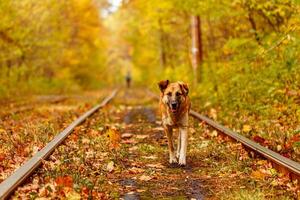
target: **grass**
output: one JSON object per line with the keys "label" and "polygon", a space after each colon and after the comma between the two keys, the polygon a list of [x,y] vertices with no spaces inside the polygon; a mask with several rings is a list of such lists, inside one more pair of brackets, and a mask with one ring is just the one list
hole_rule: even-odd
{"label": "grass", "polygon": [[243,189],[237,190],[236,191],[230,192],[231,193],[220,198],[223,200],[227,199],[225,200],[264,200],[266,199],[264,195],[265,194],[258,190],[255,190],[253,191]]}

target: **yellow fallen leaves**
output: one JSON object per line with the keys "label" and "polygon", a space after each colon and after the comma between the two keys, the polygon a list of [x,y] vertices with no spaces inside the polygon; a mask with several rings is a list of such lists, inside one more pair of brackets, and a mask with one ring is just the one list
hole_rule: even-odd
{"label": "yellow fallen leaves", "polygon": [[112,172],[114,169],[114,163],[115,162],[111,161],[107,164],[106,170],[109,172]]}
{"label": "yellow fallen leaves", "polygon": [[113,128],[108,128],[108,129],[105,134],[109,139],[110,143],[110,147],[111,149],[118,148],[119,148],[121,139],[121,135],[120,134],[117,130],[118,129],[111,127]]}
{"label": "yellow fallen leaves", "polygon": [[252,177],[256,179],[264,179],[269,176],[268,174],[261,172],[263,171],[257,170],[255,172],[254,170],[251,174]]}
{"label": "yellow fallen leaves", "polygon": [[252,129],[253,128],[249,125],[243,125],[242,131],[247,133],[251,131]]}
{"label": "yellow fallen leaves", "polygon": [[251,176],[256,179],[264,179],[268,177],[273,177],[279,174],[278,173],[276,170],[277,169],[271,168],[267,168],[269,169],[261,169],[253,171],[252,170]]}
{"label": "yellow fallen leaves", "polygon": [[73,190],[67,193],[66,194],[66,198],[69,200],[80,200],[81,199],[81,195]]}

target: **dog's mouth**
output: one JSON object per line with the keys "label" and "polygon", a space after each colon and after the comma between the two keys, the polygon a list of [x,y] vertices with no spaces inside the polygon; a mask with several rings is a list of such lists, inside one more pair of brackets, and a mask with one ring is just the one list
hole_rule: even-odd
{"label": "dog's mouth", "polygon": [[178,103],[171,103],[170,106],[169,106],[172,113],[176,113],[178,111],[179,105]]}
{"label": "dog's mouth", "polygon": [[177,111],[177,109],[175,109],[171,108],[171,112],[174,113],[178,112]]}

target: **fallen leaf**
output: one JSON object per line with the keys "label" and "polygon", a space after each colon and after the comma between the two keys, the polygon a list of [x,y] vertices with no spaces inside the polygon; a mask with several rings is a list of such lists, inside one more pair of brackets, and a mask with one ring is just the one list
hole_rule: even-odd
{"label": "fallen leaf", "polygon": [[60,176],[55,179],[55,183],[59,186],[68,187],[73,187],[73,178],[70,176]]}
{"label": "fallen leaf", "polygon": [[84,144],[89,144],[90,143],[90,139],[84,138],[82,140],[83,145]]}
{"label": "fallen leaf", "polygon": [[89,192],[89,189],[86,187],[82,187],[81,192],[82,195],[87,196],[88,196]]}
{"label": "fallen leaf", "polygon": [[212,108],[211,108],[209,112],[209,114],[215,121],[217,118],[217,113],[216,109]]}
{"label": "fallen leaf", "polygon": [[209,145],[209,141],[208,140],[204,140],[206,141],[203,141],[199,144],[196,146],[201,149],[201,148],[205,148]]}
{"label": "fallen leaf", "polygon": [[252,137],[253,140],[258,143],[262,145],[265,143],[265,139],[257,135],[256,135]]}
{"label": "fallen leaf", "polygon": [[292,148],[294,144],[295,143],[300,141],[300,134],[297,134],[295,135],[289,139],[285,146],[286,149],[288,150]]}
{"label": "fallen leaf", "polygon": [[277,170],[273,168],[269,168],[268,170],[271,175],[273,176],[277,176],[278,174]]}
{"label": "fallen leaf", "polygon": [[46,197],[48,195],[48,191],[46,187],[44,187],[40,189],[39,192],[39,196],[42,197]]}
{"label": "fallen leaf", "polygon": [[106,170],[107,169],[108,172],[112,172],[114,169],[114,163],[115,162],[111,161],[107,164]]}
{"label": "fallen leaf", "polygon": [[282,150],[282,146],[281,145],[277,145],[276,149],[278,150],[276,151],[281,151]]}
{"label": "fallen leaf", "polygon": [[127,193],[128,195],[135,194],[135,192],[133,191],[131,191]]}
{"label": "fallen leaf", "polygon": [[193,128],[189,128],[189,132],[193,134],[194,133],[197,131]]}
{"label": "fallen leaf", "polygon": [[138,142],[136,140],[132,139],[129,139],[121,141],[121,143],[126,144],[135,144]]}
{"label": "fallen leaf", "polygon": [[39,147],[37,146],[33,146],[32,151],[32,155],[36,154],[39,150]]}
{"label": "fallen leaf", "polygon": [[134,167],[130,168],[129,171],[128,169],[129,173],[133,174],[142,173],[146,170],[140,168]]}
{"label": "fallen leaf", "polygon": [[145,165],[148,167],[161,169],[166,167],[160,163],[156,163],[158,164],[149,164]]}
{"label": "fallen leaf", "polygon": [[80,200],[81,198],[80,194],[76,192],[73,190],[71,191],[66,193],[66,196],[68,200]]}
{"label": "fallen leaf", "polygon": [[134,135],[130,133],[123,133],[121,136],[121,138],[124,138],[122,139],[126,138],[130,138]]}
{"label": "fallen leaf", "polygon": [[142,158],[147,159],[153,159],[151,160],[157,159],[157,156],[152,156],[154,155],[150,156],[142,156]]}
{"label": "fallen leaf", "polygon": [[144,181],[148,181],[152,179],[151,177],[146,175],[143,175],[139,177],[139,180]]}
{"label": "fallen leaf", "polygon": [[4,158],[6,157],[5,154],[0,154],[0,162],[6,159]]}
{"label": "fallen leaf", "polygon": [[258,179],[264,179],[269,176],[267,175],[269,174],[264,173],[259,170],[255,170],[257,171],[253,171],[251,174],[252,177]]}
{"label": "fallen leaf", "polygon": [[120,142],[121,138],[120,133],[114,128],[108,128],[107,132],[106,130],[106,136],[109,138],[111,145],[110,144],[111,148],[118,148],[120,146]]}
{"label": "fallen leaf", "polygon": [[134,147],[130,147],[128,150],[132,152],[133,151],[139,150],[138,149],[138,147],[137,146],[133,146]]}
{"label": "fallen leaf", "polygon": [[215,130],[213,130],[210,134],[211,137],[217,137],[218,136],[218,132]]}
{"label": "fallen leaf", "polygon": [[150,136],[146,135],[137,135],[136,138],[139,139],[144,139]]}
{"label": "fallen leaf", "polygon": [[243,127],[242,131],[247,133],[251,131],[252,129],[253,128],[249,125],[243,125]]}

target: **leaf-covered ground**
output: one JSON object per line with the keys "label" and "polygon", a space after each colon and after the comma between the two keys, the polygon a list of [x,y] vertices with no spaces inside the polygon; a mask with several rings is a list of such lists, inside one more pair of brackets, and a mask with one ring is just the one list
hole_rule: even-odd
{"label": "leaf-covered ground", "polygon": [[108,92],[102,91],[104,92],[90,92],[80,96],[76,95],[62,96],[44,96],[28,97],[14,101],[3,102],[0,113],[0,182],[1,182],[33,155],[36,152],[41,149],[61,130],[62,130],[77,117],[84,112]]}
{"label": "leaf-covered ground", "polygon": [[[277,172],[267,161],[260,158],[251,158],[240,143],[229,141],[199,121],[190,120],[189,142],[186,167],[175,167],[168,164],[167,141],[162,129],[156,100],[150,98],[148,94],[142,90],[122,90],[111,104],[95,114],[83,124],[76,128],[63,144],[56,149],[49,159],[45,160],[42,165],[26,183],[17,189],[11,199],[38,198],[43,199],[47,198],[74,199],[140,199],[295,199],[299,198],[299,189],[296,182],[290,182],[288,178]],[[77,115],[69,115],[70,119],[65,121],[71,121]]]}

